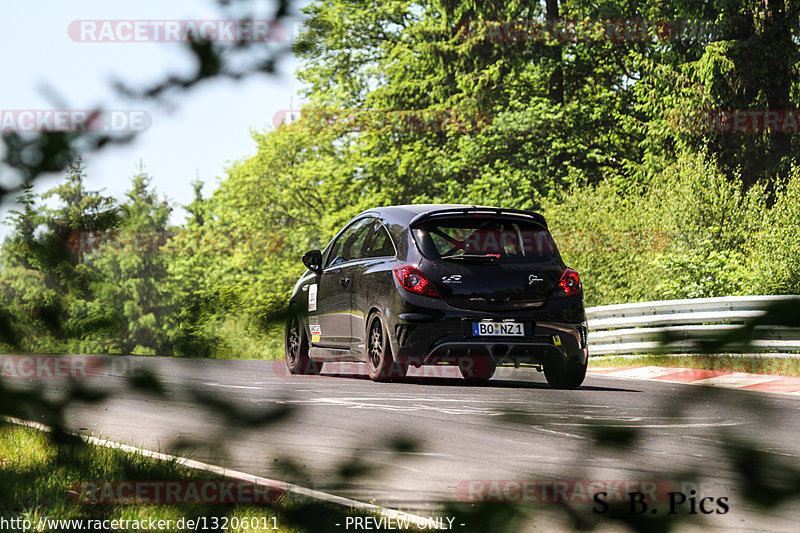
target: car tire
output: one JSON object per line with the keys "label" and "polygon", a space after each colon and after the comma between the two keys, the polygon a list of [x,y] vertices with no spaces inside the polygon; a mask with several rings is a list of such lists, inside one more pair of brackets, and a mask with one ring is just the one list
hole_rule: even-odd
{"label": "car tire", "polygon": [[287,369],[291,374],[300,375],[316,375],[320,373],[322,368],[322,363],[312,360],[309,355],[309,343],[300,318],[300,314],[296,312],[290,312],[286,325],[285,346],[285,357]]}
{"label": "car tire", "polygon": [[476,357],[467,359],[459,359],[458,364],[459,370],[463,378],[472,382],[489,381],[494,374],[496,369],[496,365],[495,361],[487,357]]}
{"label": "car tire", "polygon": [[580,363],[564,360],[560,358],[544,364],[544,371],[547,382],[554,388],[559,389],[574,389],[580,386],[583,382],[585,378],[588,362]]}
{"label": "car tire", "polygon": [[368,323],[367,334],[366,359],[369,377],[374,381],[387,381],[405,377],[407,370],[407,366],[395,362],[392,356],[390,344],[386,327],[380,315],[376,313],[370,316]]}

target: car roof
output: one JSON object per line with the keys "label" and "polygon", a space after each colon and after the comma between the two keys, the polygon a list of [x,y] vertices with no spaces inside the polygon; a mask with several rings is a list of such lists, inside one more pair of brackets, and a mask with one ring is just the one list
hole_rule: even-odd
{"label": "car roof", "polygon": [[400,205],[379,207],[368,210],[361,214],[375,214],[402,223],[407,223],[414,218],[419,215],[443,209],[462,208],[468,208],[473,206],[462,204],[407,204],[405,205]]}
{"label": "car roof", "polygon": [[474,209],[481,210],[485,209],[509,214],[525,214],[533,217],[546,227],[546,223],[543,216],[532,211],[527,211],[489,206],[465,204],[408,204],[404,205],[387,206],[374,208],[361,212],[358,216],[369,215],[378,217],[387,222],[399,224],[407,226],[416,219],[433,212],[442,211],[456,211],[460,209]]}

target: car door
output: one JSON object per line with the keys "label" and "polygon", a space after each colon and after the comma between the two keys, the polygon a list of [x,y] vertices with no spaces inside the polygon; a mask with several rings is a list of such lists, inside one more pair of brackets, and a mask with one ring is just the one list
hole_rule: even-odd
{"label": "car door", "polygon": [[341,233],[332,246],[325,260],[325,266],[319,278],[318,287],[316,287],[316,315],[319,326],[319,340],[313,343],[315,347],[345,350],[349,353],[352,340],[350,315],[351,307],[352,281],[356,264],[371,228],[372,218],[362,218],[353,223]]}
{"label": "car door", "polygon": [[352,280],[353,285],[351,311],[350,316],[352,341],[351,350],[359,353],[364,352],[366,332],[366,315],[369,306],[375,303],[375,296],[381,289],[374,284],[380,283],[380,278],[369,273],[378,266],[389,260],[393,259],[396,255],[395,247],[389,234],[381,222],[377,219],[373,219],[371,231],[362,251],[361,258],[354,266]]}

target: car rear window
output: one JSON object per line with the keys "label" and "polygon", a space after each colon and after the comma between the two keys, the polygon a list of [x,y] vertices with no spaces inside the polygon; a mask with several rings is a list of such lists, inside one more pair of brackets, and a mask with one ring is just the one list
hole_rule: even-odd
{"label": "car rear window", "polygon": [[461,218],[446,218],[427,221],[414,228],[414,235],[422,253],[430,260],[462,255],[483,255],[496,257],[499,262],[540,262],[554,260],[558,255],[557,248],[549,232],[538,224],[524,220],[480,217],[465,217]]}

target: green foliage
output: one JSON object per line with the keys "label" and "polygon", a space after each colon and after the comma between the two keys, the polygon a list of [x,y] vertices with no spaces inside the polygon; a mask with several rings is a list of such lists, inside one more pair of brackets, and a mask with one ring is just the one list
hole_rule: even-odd
{"label": "green foliage", "polygon": [[[3,245],[3,269],[0,273],[0,304],[4,309],[14,338],[4,340],[12,350],[46,352],[172,354],[171,340],[174,310],[167,288],[167,263],[165,257],[147,246],[147,241],[164,236],[171,207],[149,189],[149,178],[141,173],[133,178],[127,202],[119,207],[113,199],[86,190],[84,186],[84,170],[79,161],[71,169],[65,181],[42,195],[41,199],[56,198],[57,207],[49,209],[37,206],[38,197],[28,190],[18,199],[21,209],[12,213],[10,221],[16,231]],[[97,238],[102,244],[95,248],[89,245]]]}
{"label": "green foliage", "polygon": [[115,201],[96,192],[87,191],[84,185],[85,171],[79,158],[68,170],[66,181],[41,195],[41,199],[55,198],[57,205],[53,208],[38,206],[39,197],[28,187],[18,199],[21,209],[13,211],[8,221],[16,231],[4,242],[2,257],[3,270],[0,274],[0,284],[3,288],[0,302],[8,311],[12,326],[16,332],[16,342],[11,344],[19,349],[46,352],[63,350],[70,338],[79,338],[107,325],[104,310],[93,307],[90,286],[97,281],[97,272],[87,264],[87,260],[80,248],[80,236],[89,232],[104,231],[114,226],[119,221]]}
{"label": "green foliage", "polygon": [[139,173],[133,177],[131,188],[126,194],[128,201],[121,206],[122,215],[119,232],[133,241],[134,247],[129,251],[118,246],[119,240],[100,247],[92,263],[102,281],[95,285],[96,299],[93,303],[100,308],[109,310],[117,323],[116,348],[123,353],[146,354],[163,354],[170,353],[168,340],[170,324],[174,310],[166,284],[167,274],[167,261],[152,244],[166,233],[168,219],[171,209],[167,202],[158,198],[156,192],[150,189],[151,178],[140,169]]}
{"label": "green foliage", "polygon": [[678,118],[722,110],[778,110],[797,109],[800,102],[797,73],[800,56],[798,41],[800,5],[795,2],[762,4],[739,0],[728,0],[712,4],[685,2],[652,6],[651,16],[688,21],[696,26],[707,25],[710,31],[693,33],[689,31],[663,46],[653,46],[634,54],[640,77],[634,88],[638,111],[646,118],[648,135],[642,142],[648,163],[661,157],[671,158],[681,151],[706,151],[715,158],[726,175],[739,174],[747,188],[761,180],[774,180],[776,176],[787,177],[793,156],[800,147],[797,134],[770,132],[733,133],[722,131],[693,131],[678,124]]}
{"label": "green foliage", "polygon": [[[201,516],[236,517],[257,523],[253,517],[262,517],[258,525],[286,524],[287,505],[232,505],[208,503],[191,503],[171,504],[155,502],[135,505],[119,502],[97,505],[75,503],[79,496],[80,484],[100,480],[111,483],[116,480],[128,482],[165,481],[198,482],[209,481],[230,481],[206,472],[181,467],[175,460],[162,461],[112,448],[76,443],[70,446],[59,448],[49,441],[46,433],[22,427],[4,426],[0,428],[0,454],[4,459],[0,466],[0,516],[8,523],[13,519],[19,518],[36,523],[43,517],[62,520],[84,520],[84,527],[90,524],[89,520],[101,523],[105,520],[131,521],[127,526],[114,531],[141,531],[147,529],[148,521],[172,521],[171,527],[162,531],[182,531],[175,526],[178,520],[196,519]],[[230,531],[263,530],[259,528],[249,529],[242,527]],[[8,531],[24,531],[21,527],[4,529]],[[291,531],[308,531],[293,527]],[[279,517],[274,523],[271,516]]]}
{"label": "green foliage", "polygon": [[[440,112],[439,127],[421,125],[393,128],[368,127],[346,140],[358,147],[359,159],[357,165],[364,181],[380,199],[393,203],[468,198],[495,203],[537,206],[541,197],[578,179],[593,182],[619,174],[624,166],[634,160],[642,133],[630,134],[618,117],[633,114],[623,69],[602,55],[620,50],[596,42],[565,45],[546,42],[504,42],[491,39],[492,24],[476,24],[484,18],[494,24],[541,16],[540,7],[514,3],[469,5],[435,2],[416,3],[412,9],[407,2],[353,4],[345,1],[313,4],[307,11],[313,18],[295,49],[305,61],[297,76],[311,84],[308,94],[313,108],[326,107],[346,112],[355,109],[374,116],[407,113],[423,117]],[[563,90],[555,97],[548,85],[555,74],[563,78]],[[455,117],[468,127],[452,127],[449,117]],[[575,18],[588,13],[574,6]]]}
{"label": "green foliage", "polygon": [[765,215],[762,224],[753,233],[748,242],[751,249],[746,266],[746,272],[748,283],[756,293],[777,294],[800,294],[800,239],[797,234],[800,229],[800,167],[794,167],[789,179],[777,188],[775,196],[775,203]]}
{"label": "green foliage", "polygon": [[271,133],[253,134],[259,149],[254,157],[234,164],[228,171],[228,177],[205,203],[206,216],[202,225],[190,220],[185,233],[178,232],[173,240],[176,253],[170,267],[171,282],[185,309],[194,309],[186,319],[201,329],[206,321],[224,321],[224,313],[241,314],[252,328],[264,328],[276,314],[282,314],[292,285],[304,268],[298,259],[308,249],[322,246],[347,219],[370,205],[367,201],[352,201],[360,195],[362,186],[348,163],[348,147],[337,145],[334,134],[314,131],[302,120]]}
{"label": "green foliage", "polygon": [[743,289],[743,284],[739,275],[740,271],[739,262],[742,258],[731,252],[704,251],[700,250],[696,253],[691,253],[671,255],[659,260],[655,266],[659,275],[659,281],[655,290],[660,299],[703,298],[717,296],[723,296],[740,294]]}
{"label": "green foliage", "polygon": [[[587,304],[592,305],[663,299],[719,296],[737,294],[771,294],[784,292],[774,285],[770,287],[758,280],[764,277],[750,266],[764,251],[753,245],[767,234],[761,227],[776,216],[785,217],[767,206],[769,197],[761,186],[745,191],[740,180],[727,178],[713,162],[703,155],[692,156],[686,155],[673,164],[665,164],[665,170],[647,187],[620,189],[609,183],[577,187],[548,199],[543,208],[566,261],[580,272],[586,288]],[[797,205],[787,189],[778,192],[779,205]]]}

